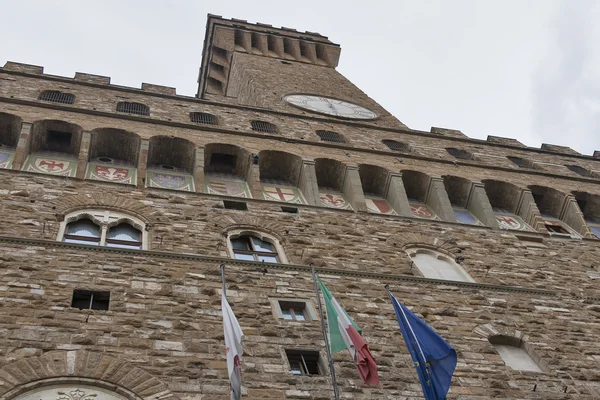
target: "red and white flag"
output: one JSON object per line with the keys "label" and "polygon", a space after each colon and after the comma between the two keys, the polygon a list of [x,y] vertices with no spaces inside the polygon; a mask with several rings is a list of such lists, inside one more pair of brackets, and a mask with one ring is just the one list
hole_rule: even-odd
{"label": "red and white flag", "polygon": [[327,313],[329,340],[332,354],[342,351],[346,349],[349,351],[363,382],[369,385],[378,385],[379,381],[377,365],[365,341],[360,333],[360,329],[340,305],[335,298],[317,276],[317,281],[323,294]]}
{"label": "red and white flag", "polygon": [[227,363],[230,386],[231,400],[241,400],[241,368],[240,359],[243,352],[242,343],[243,333],[239,324],[225,296],[225,291],[223,291],[222,300],[222,307],[223,321]]}

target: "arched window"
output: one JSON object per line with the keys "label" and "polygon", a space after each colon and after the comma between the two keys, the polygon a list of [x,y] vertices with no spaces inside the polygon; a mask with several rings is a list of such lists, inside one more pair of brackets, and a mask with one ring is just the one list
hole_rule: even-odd
{"label": "arched window", "polygon": [[71,222],[67,226],[64,235],[63,242],[76,243],[94,245],[100,245],[101,237],[101,227],[89,219],[86,218]]}
{"label": "arched window", "polygon": [[232,257],[239,260],[258,261],[269,263],[287,263],[283,250],[276,238],[266,236],[266,235],[253,232],[239,232],[237,233],[230,233],[228,242],[230,253]]}
{"label": "arched window", "polygon": [[341,135],[335,132],[326,130],[317,130],[315,133],[319,136],[322,141],[335,142],[340,143],[344,143],[345,141],[344,137]]}
{"label": "arched window", "polygon": [[190,115],[189,113],[191,122],[199,124],[212,125],[218,125],[218,121],[216,116],[212,114],[204,112],[191,112]]}
{"label": "arched window", "polygon": [[116,110],[119,112],[130,114],[146,116],[150,116],[150,110],[148,106],[140,103],[132,102],[119,102],[117,105]]}
{"label": "arched window", "polygon": [[445,255],[429,249],[415,248],[407,251],[414,264],[422,274],[425,277],[435,279],[469,282],[474,282],[473,278],[459,265],[449,257]]}
{"label": "arched window", "polygon": [[117,225],[109,228],[106,239],[106,247],[130,248],[141,249],[142,247],[142,235],[140,231],[128,223],[121,223]]}
{"label": "arched window", "polygon": [[258,120],[254,120],[252,121],[251,122],[251,127],[253,131],[264,133],[277,134],[278,132],[277,126],[271,123],[263,121]]}
{"label": "arched window", "polygon": [[144,223],[138,219],[124,214],[107,210],[89,209],[75,212],[66,216],[64,221],[61,223],[57,240],[69,243],[74,243],[131,249],[147,249],[147,234]]}
{"label": "arched window", "polygon": [[523,341],[515,337],[511,337],[500,335],[489,337],[489,341],[494,347],[506,365],[514,370],[521,371],[542,372],[542,371],[535,361],[528,353],[524,347]]}
{"label": "arched window", "polygon": [[74,95],[69,93],[65,93],[58,91],[51,90],[47,90],[42,92],[39,96],[39,100],[57,103],[68,104],[74,104]]}

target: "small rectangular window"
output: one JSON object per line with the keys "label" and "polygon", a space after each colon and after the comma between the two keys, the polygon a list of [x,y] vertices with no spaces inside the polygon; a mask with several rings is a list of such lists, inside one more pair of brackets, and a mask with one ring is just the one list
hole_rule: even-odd
{"label": "small rectangular window", "polygon": [[229,209],[240,210],[244,211],[248,210],[247,202],[239,201],[223,200],[223,204],[225,209]]}
{"label": "small rectangular window", "polygon": [[320,363],[320,359],[319,352],[315,351],[293,350],[286,350],[286,354],[290,367],[290,373],[297,375],[322,375],[322,369]]}
{"label": "small rectangular window", "polygon": [[298,207],[286,206],[282,206],[281,208],[282,212],[291,213],[298,213],[299,211]]}
{"label": "small rectangular window", "polygon": [[279,304],[283,318],[287,320],[306,321],[309,317],[306,308],[306,302],[299,302],[279,301]]}
{"label": "small rectangular window", "polygon": [[109,310],[109,304],[110,292],[104,291],[73,290],[73,294],[71,307],[78,308],[81,310],[85,309],[102,310]]}

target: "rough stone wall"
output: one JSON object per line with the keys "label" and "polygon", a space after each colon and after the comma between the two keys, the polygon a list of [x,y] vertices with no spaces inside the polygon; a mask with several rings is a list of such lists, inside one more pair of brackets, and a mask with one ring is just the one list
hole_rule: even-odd
{"label": "rough stone wall", "polygon": [[[50,243],[12,243],[1,240],[2,268],[0,279],[2,327],[0,367],[51,351],[83,351],[111,355],[140,368],[166,384],[170,390],[183,399],[227,399],[228,384],[221,327],[219,262],[188,257],[159,256],[135,252],[102,251]],[[412,364],[403,343],[383,286],[389,282],[396,296],[416,311],[454,346],[460,356],[450,398],[484,399],[488,398],[595,399],[599,390],[597,362],[600,346],[596,339],[598,306],[573,298],[561,291],[554,295],[463,288],[366,276],[347,276],[324,271],[321,276],[330,289],[362,328],[379,367],[382,384],[380,388],[364,388],[347,354],[342,352],[335,357],[339,385],[346,399],[381,399],[418,398],[420,390]],[[283,350],[296,349],[324,350],[318,321],[293,322],[276,319],[271,308],[269,298],[304,299],[315,302],[309,270],[282,269],[231,262],[227,266],[228,297],[246,335],[242,365],[245,388],[249,399],[332,398],[327,377],[291,377]],[[544,366],[545,374],[516,372],[505,366],[487,340],[488,336],[499,333],[524,338],[532,355]],[[71,292],[75,288],[111,291],[111,311],[83,311],[70,308]],[[9,379],[4,373],[0,381]]]}
{"label": "rough stone wall", "polygon": [[[385,284],[457,349],[459,362],[448,399],[595,399],[600,397],[599,295],[600,249],[596,239],[575,240],[450,223],[380,215],[355,212],[300,205],[298,214],[283,212],[282,204],[249,198],[247,211],[225,209],[222,197],[74,179],[0,169],[0,396],[33,379],[78,373],[126,387],[154,400],[172,397],[188,400],[225,399],[229,397],[220,310],[220,263],[227,263],[228,297],[246,335],[242,364],[245,399],[331,399],[330,380],[325,376],[291,376],[285,356],[285,349],[318,350],[325,356],[319,321],[293,322],[276,319],[269,299],[305,299],[316,305],[308,264],[313,263],[333,294],[358,323],[378,363],[382,384],[376,388],[363,387],[347,353],[336,354],[336,369],[343,399],[420,399],[420,387],[384,288]],[[306,77],[316,66],[282,64],[276,60],[261,57],[254,72],[267,88],[281,90],[260,100],[277,111],[228,106],[171,94],[174,90],[145,83],[142,90],[116,90],[105,77],[78,76],[104,86],[0,72],[0,112],[16,115],[26,123],[54,119],[79,125],[85,133],[100,128],[122,129],[158,144],[157,136],[185,138],[186,166],[192,167],[195,150],[223,144],[239,146],[250,154],[271,151],[291,152],[304,160],[330,159],[351,177],[349,185],[358,186],[356,166],[370,164],[393,172],[416,171],[435,177],[451,176],[471,182],[488,180],[507,181],[522,189],[534,184],[566,193],[574,191],[600,194],[597,179],[584,179],[564,166],[574,163],[593,172],[599,161],[550,144],[534,151],[510,139],[492,138],[488,142],[465,139],[460,131],[438,128],[429,133],[387,128],[399,126],[393,117],[362,124],[324,119],[273,101],[286,91],[297,90],[289,76]],[[146,222],[150,251],[125,251],[57,243],[58,226],[68,212],[86,208],[103,208],[128,213]],[[231,260],[226,241],[227,231],[235,229],[255,230],[278,238],[290,264],[264,265]],[[404,250],[414,244],[435,249],[461,262],[476,284],[451,284],[423,278]],[[544,373],[518,372],[506,366],[487,339],[498,334],[521,339]],[[73,289],[110,290],[110,311],[79,310],[69,307]],[[331,70],[330,80],[340,87],[322,92],[340,98],[344,94],[380,111],[365,95]],[[151,117],[130,117],[114,112],[117,101],[135,101],[151,106]],[[76,94],[74,106],[61,106],[36,100],[40,91],[52,89]],[[218,128],[190,125],[188,112],[209,111],[219,118]],[[315,133],[318,128],[336,131],[349,141],[342,146],[321,143]],[[279,136],[258,135],[249,129],[253,118],[277,124]],[[537,175],[505,159],[508,154],[538,163],[549,175]],[[387,150],[383,138],[408,142],[413,150],[410,156]],[[473,153],[473,160],[458,162],[444,150],[448,146]],[[293,74],[268,81],[268,71],[280,73],[289,67]],[[436,196],[444,198],[443,181],[437,180]],[[22,68],[23,72],[41,74],[41,68]],[[241,67],[255,60],[239,55]]]}

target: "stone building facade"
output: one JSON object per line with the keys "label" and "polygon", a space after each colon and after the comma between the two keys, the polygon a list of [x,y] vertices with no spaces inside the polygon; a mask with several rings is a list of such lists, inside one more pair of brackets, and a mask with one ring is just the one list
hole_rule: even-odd
{"label": "stone building facade", "polygon": [[[341,48],[320,34],[209,16],[196,98],[177,95],[174,88],[144,83],[140,89],[111,85],[110,78],[78,72],[73,79],[45,74],[42,67],[9,62],[0,71],[0,193],[2,214],[0,244],[0,398],[77,400],[93,398],[172,400],[229,399],[220,307],[220,265],[225,263],[229,300],[245,334],[242,364],[245,399],[331,399],[332,395],[310,269],[310,264],[360,327],[378,364],[381,385],[364,387],[347,353],[335,354],[336,375],[343,399],[422,399],[416,374],[397,325],[384,285],[455,347],[459,360],[448,399],[600,399],[600,298],[597,287],[600,276],[600,152],[588,157],[566,147],[544,144],[538,150],[506,138],[471,139],[454,129],[432,128],[429,133],[409,129],[336,71]],[[294,359],[303,356],[312,371],[295,367]]]}

